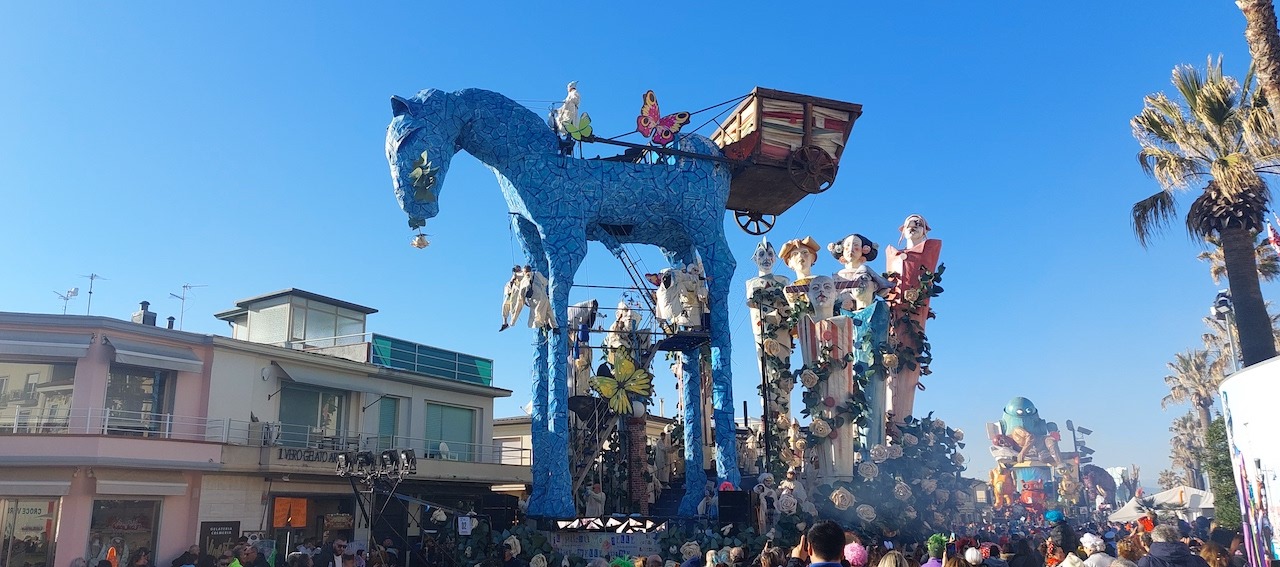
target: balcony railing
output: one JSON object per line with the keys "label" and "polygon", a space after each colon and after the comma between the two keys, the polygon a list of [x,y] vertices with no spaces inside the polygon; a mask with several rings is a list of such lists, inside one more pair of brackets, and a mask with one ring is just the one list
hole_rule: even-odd
{"label": "balcony railing", "polygon": [[102,409],[32,409],[19,409],[13,414],[0,415],[0,435],[102,435],[206,442],[245,446],[274,447],[290,447],[338,451],[379,451],[393,449],[413,449],[420,458],[464,462],[529,466],[531,456],[530,449],[502,445],[469,443],[373,433],[325,431],[314,427],[272,422],[257,422],[227,419],[188,417],[163,414]]}
{"label": "balcony railing", "polygon": [[493,378],[493,360],[483,358],[374,333],[362,333],[332,337],[312,338],[273,343],[277,346],[299,350],[319,352],[347,359],[458,381],[490,386]]}

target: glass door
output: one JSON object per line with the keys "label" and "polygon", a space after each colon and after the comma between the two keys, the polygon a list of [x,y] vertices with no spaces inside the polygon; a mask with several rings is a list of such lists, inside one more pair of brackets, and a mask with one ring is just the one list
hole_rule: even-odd
{"label": "glass door", "polygon": [[56,538],[54,531],[57,521],[59,499],[55,498],[0,499],[0,535],[3,535],[3,544],[0,544],[0,565],[15,566],[46,567],[51,564]]}

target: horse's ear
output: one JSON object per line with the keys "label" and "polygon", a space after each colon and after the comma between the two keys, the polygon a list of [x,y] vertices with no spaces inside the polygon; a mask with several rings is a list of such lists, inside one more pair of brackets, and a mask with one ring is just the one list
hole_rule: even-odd
{"label": "horse's ear", "polygon": [[397,117],[411,113],[409,102],[401,97],[393,95],[391,98],[391,105],[393,113],[393,117]]}

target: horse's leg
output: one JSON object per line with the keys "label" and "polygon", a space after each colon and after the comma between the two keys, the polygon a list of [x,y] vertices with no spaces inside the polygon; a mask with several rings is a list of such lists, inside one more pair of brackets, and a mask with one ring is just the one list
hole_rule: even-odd
{"label": "horse's leg", "polygon": [[[547,422],[549,369],[548,365],[549,345],[548,330],[538,328],[536,332],[532,390],[531,440],[533,448],[547,445],[548,426]],[[541,273],[547,274],[547,260],[540,236],[535,225],[520,215],[511,215],[512,229],[529,265]],[[548,515],[546,491],[551,462],[543,452],[534,451],[532,455],[531,474],[533,489],[529,499],[528,515],[536,517]]]}
{"label": "horse's leg", "polygon": [[571,491],[572,481],[569,463],[569,429],[567,401],[569,362],[569,330],[567,314],[568,300],[576,272],[587,252],[587,242],[584,228],[579,224],[562,222],[539,231],[547,254],[549,274],[549,294],[558,328],[550,333],[548,401],[548,427],[547,444],[534,446],[540,454],[548,455],[550,461],[545,480],[547,484],[545,515],[561,518],[571,518],[577,516]]}
{"label": "horse's leg", "polygon": [[[681,357],[680,391],[684,429],[683,433],[685,472],[685,493],[679,507],[679,515],[684,516],[694,516],[703,497],[707,479],[703,461],[703,414],[702,383],[708,378],[701,375],[700,347],[682,352]],[[690,264],[696,259],[692,247],[685,243],[664,245],[663,252],[672,268]]]}
{"label": "horse's leg", "polygon": [[685,493],[679,507],[679,516],[688,517],[696,516],[698,506],[702,499],[707,479],[703,463],[702,409],[700,365],[699,358],[700,349],[695,348],[682,353],[681,366],[681,400],[684,422],[683,440],[685,447]]}
{"label": "horse's leg", "polygon": [[712,368],[713,413],[716,437],[715,459],[720,480],[730,482],[736,487],[740,487],[740,473],[738,466],[731,369],[731,344],[728,314],[728,301],[729,287],[736,267],[736,263],[723,233],[723,225],[720,217],[715,217],[715,224],[703,225],[698,250],[702,257],[708,279],[711,327],[710,331]]}

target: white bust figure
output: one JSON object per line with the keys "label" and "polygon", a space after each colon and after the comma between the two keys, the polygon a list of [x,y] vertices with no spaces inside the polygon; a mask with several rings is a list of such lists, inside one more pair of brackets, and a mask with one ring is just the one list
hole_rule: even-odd
{"label": "white bust figure", "polygon": [[926,240],[930,229],[926,220],[920,214],[912,214],[905,219],[901,229],[901,235],[906,241],[907,248],[912,248]]}
{"label": "white bust figure", "polygon": [[579,118],[578,111],[580,103],[580,96],[576,87],[576,80],[567,84],[567,95],[562,105],[557,113],[557,122],[558,130],[562,136],[568,132],[564,125],[577,126]]}
{"label": "white bust figure", "polygon": [[812,277],[809,281],[807,292],[808,300],[814,309],[813,320],[818,321],[824,320],[833,316],[837,298],[834,280],[830,276],[821,275]]}
{"label": "white bust figure", "polygon": [[802,239],[790,240],[783,245],[780,255],[788,267],[795,271],[796,275],[795,282],[802,283],[812,276],[812,269],[817,257],[818,245],[810,236]]}

